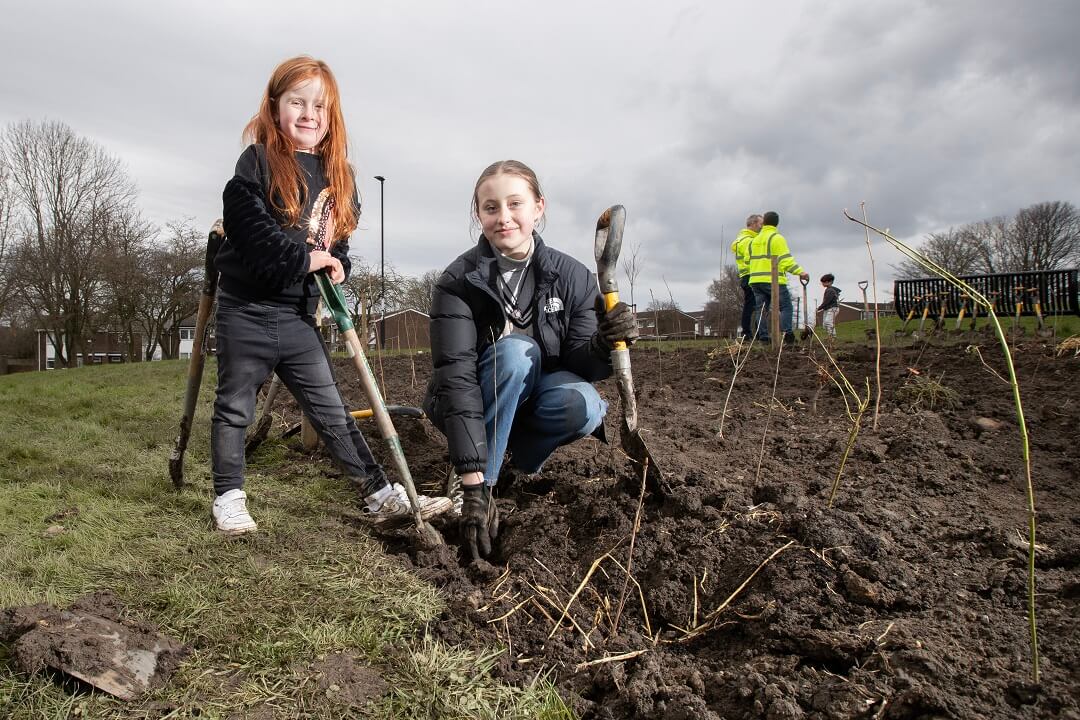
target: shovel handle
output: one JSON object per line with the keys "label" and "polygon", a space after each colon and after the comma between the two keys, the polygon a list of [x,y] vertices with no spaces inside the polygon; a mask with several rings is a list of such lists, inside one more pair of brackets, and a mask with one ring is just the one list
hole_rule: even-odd
{"label": "shovel handle", "polygon": [[350,317],[344,294],[340,286],[333,283],[329,276],[323,272],[317,272],[315,278],[324,304],[333,317],[335,323],[343,334],[349,330],[353,329],[354,325]]}
{"label": "shovel handle", "polygon": [[[610,311],[619,301],[619,295],[618,290],[614,290],[614,291],[603,293],[603,297],[605,312]],[[614,343],[612,352],[627,352],[627,347],[625,341],[619,340]]]}
{"label": "shovel handle", "polygon": [[617,265],[621,249],[623,229],[625,222],[625,208],[620,205],[613,205],[603,212],[597,221],[594,244],[594,257],[596,261],[598,279],[600,290],[605,296],[605,303],[608,310],[618,301],[617,294],[613,302],[608,303],[606,298],[609,293],[617,293],[618,287],[616,276]]}

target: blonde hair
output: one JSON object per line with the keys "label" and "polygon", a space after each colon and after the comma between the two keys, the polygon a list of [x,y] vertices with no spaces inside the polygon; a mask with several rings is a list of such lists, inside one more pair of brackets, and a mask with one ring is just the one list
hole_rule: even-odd
{"label": "blonde hair", "polygon": [[[538,201],[544,197],[537,177],[534,171],[522,162],[514,160],[504,160],[490,164],[479,176],[474,186],[474,191],[471,202],[471,216],[474,221],[479,217],[478,192],[479,188],[484,181],[497,175],[504,174],[517,176],[525,180],[534,194],[534,198]],[[540,221],[542,230],[546,217],[546,212]]]}
{"label": "blonde hair", "polygon": [[356,227],[358,214],[354,204],[355,184],[353,173],[347,161],[347,137],[340,105],[340,94],[334,76],[326,63],[305,55],[284,60],[272,73],[257,112],[243,130],[244,141],[264,144],[269,168],[269,201],[273,208],[281,213],[291,226],[300,226],[303,209],[307,202],[307,190],[303,173],[294,155],[295,148],[278,124],[277,104],[281,96],[291,88],[314,77],[320,77],[325,92],[326,134],[315,149],[320,157],[334,203],[333,216],[335,233],[330,243],[348,237]]}

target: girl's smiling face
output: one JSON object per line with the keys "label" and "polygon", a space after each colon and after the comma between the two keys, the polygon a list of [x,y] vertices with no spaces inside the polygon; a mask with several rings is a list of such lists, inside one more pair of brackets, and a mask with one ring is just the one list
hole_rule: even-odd
{"label": "girl's smiling face", "polygon": [[278,126],[282,132],[292,143],[297,151],[313,152],[326,135],[327,125],[325,94],[322,79],[318,74],[289,88],[278,99],[276,105]]}
{"label": "girl's smiling face", "polygon": [[478,217],[484,235],[495,249],[506,256],[517,259],[525,259],[532,248],[532,234],[537,223],[543,214],[545,205],[544,199],[535,195],[529,183],[518,175],[499,173],[485,180],[477,189],[477,201]]}

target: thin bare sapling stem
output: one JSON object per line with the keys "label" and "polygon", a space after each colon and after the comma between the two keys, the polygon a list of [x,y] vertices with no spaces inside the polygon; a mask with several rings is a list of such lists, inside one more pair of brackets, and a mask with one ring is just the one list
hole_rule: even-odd
{"label": "thin bare sapling stem", "polygon": [[[659,376],[658,387],[663,387],[663,381],[661,345],[660,320],[660,312],[657,308],[653,313],[654,328],[656,336],[656,348],[658,356],[658,374]],[[658,308],[652,289],[650,288],[649,293],[652,307]]]}
{"label": "thin bare sapling stem", "polygon": [[750,355],[757,337],[759,327],[755,325],[754,332],[750,339],[749,343],[744,343],[740,338],[738,349],[733,359],[734,367],[732,377],[729,384],[722,409],[719,428],[716,434],[716,438],[723,438],[723,432],[728,410],[729,403],[734,385],[740,372],[745,365]]}
{"label": "thin bare sapling stem", "polygon": [[771,420],[771,416],[776,402],[776,387],[777,387],[780,362],[783,350],[783,343],[781,343],[777,350],[777,354],[772,389],[764,428],[761,443],[755,477],[755,483],[759,480],[767,436]]}
{"label": "thin bare sapling stem", "polygon": [[866,391],[865,397],[861,396],[850,382],[821,338],[815,332],[814,336],[835,371],[835,375],[824,365],[811,358],[811,360],[817,367],[839,390],[845,405],[845,413],[851,423],[846,444],[831,489],[827,507],[832,507],[844,468],[858,436],[863,415],[869,406],[871,393],[869,379],[865,379]]}
{"label": "thin bare sapling stem", "polygon": [[1023,411],[1019,386],[1007,337],[995,312],[992,302],[977,290],[911,247],[893,237],[887,230],[882,230],[851,216],[845,208],[844,215],[851,221],[860,224],[884,238],[887,242],[906,256],[945,280],[963,292],[967,292],[973,301],[987,310],[987,315],[1001,346],[1009,373],[1021,442],[1025,473],[1028,508],[1029,538],[1028,567],[1028,614],[1032,659],[1032,682],[1039,683],[1039,656],[1038,651],[1035,592],[1036,514],[1034,488],[1031,468],[1029,436]]}
{"label": "thin bare sapling stem", "polygon": [[[869,228],[864,228],[866,245],[871,266],[872,294],[874,301],[875,340],[876,348],[875,371],[876,393],[873,418],[872,431],[877,432],[882,391],[881,386],[881,332],[879,314],[878,298],[876,290],[876,269],[870,239]],[[865,201],[860,203],[863,216],[863,222],[867,221]]]}

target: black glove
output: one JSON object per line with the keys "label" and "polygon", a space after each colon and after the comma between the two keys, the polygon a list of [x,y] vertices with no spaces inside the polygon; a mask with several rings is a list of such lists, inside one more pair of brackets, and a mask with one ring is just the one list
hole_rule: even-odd
{"label": "black glove", "polygon": [[460,522],[462,534],[469,548],[474,561],[491,554],[492,542],[497,536],[499,525],[498,507],[491,496],[491,490],[484,482],[476,485],[462,485],[463,501]]}
{"label": "black glove", "polygon": [[605,312],[603,296],[597,296],[594,308],[597,316],[598,327],[597,336],[601,346],[609,353],[617,341],[623,341],[631,345],[639,338],[639,330],[635,315],[627,304],[623,302],[618,302],[609,310]]}

